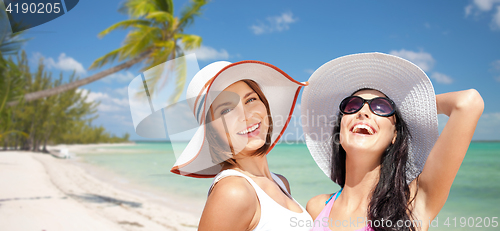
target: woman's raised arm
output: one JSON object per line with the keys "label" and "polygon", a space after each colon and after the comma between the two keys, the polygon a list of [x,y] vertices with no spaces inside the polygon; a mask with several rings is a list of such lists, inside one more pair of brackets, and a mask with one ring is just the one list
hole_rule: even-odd
{"label": "woman's raised arm", "polygon": [[417,211],[425,213],[425,217],[430,217],[433,219],[439,212],[446,201],[452,184],[468,149],[478,121],[484,109],[484,103],[482,98],[476,90],[472,89],[462,91],[440,94],[436,96],[437,110],[439,114],[446,114],[449,118],[443,130],[428,157],[422,172],[418,180],[418,191],[416,203],[416,207]]}

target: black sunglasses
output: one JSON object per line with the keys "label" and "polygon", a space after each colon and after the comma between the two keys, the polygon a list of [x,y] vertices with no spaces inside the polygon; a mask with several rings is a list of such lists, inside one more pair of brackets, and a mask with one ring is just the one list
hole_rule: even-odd
{"label": "black sunglasses", "polygon": [[341,101],[340,107],[340,111],[344,114],[352,114],[357,112],[363,107],[365,103],[368,103],[370,110],[375,114],[379,116],[385,117],[389,117],[395,113],[395,103],[388,98],[384,97],[378,97],[368,100],[363,99],[362,97],[356,96],[350,96]]}

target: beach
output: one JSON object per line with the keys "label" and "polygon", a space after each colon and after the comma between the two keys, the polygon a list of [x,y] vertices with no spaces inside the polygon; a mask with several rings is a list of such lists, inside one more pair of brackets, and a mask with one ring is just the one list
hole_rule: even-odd
{"label": "beach", "polygon": [[[212,179],[192,178],[171,173],[170,169],[176,160],[171,144],[167,142],[138,142],[131,144],[71,145],[50,147],[54,150],[67,148],[72,158],[62,159],[47,154],[17,151],[0,152],[0,230],[49,230],[196,230]],[[500,216],[498,193],[500,189],[500,142],[473,142],[470,146],[468,152],[453,184],[447,201],[429,230],[497,230],[492,221]],[[332,182],[323,174],[309,154],[306,145],[302,143],[292,144],[277,144],[268,156],[269,167],[272,172],[284,175],[290,183],[292,194],[301,205],[305,206],[310,198],[321,193],[333,193],[341,188]]]}
{"label": "beach", "polygon": [[[19,151],[0,152],[0,185],[2,185],[0,192],[0,230],[44,230],[48,231],[67,230],[77,231],[84,230],[128,230],[132,231],[147,230],[196,230],[198,225],[200,208],[195,212],[183,211],[177,207],[168,207],[129,192],[122,190],[91,175],[76,161],[68,159],[60,159],[48,154]],[[70,152],[76,151],[96,146],[86,146],[78,145],[69,147]]]}

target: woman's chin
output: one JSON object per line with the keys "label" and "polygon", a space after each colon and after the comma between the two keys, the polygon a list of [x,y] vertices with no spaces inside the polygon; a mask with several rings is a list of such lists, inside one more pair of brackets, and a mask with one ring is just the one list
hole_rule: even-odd
{"label": "woman's chin", "polygon": [[248,142],[243,148],[239,148],[239,150],[235,150],[236,153],[251,154],[252,154],[258,150],[260,148],[264,146],[265,142],[264,140],[258,139],[252,139],[248,141]]}
{"label": "woman's chin", "polygon": [[249,141],[245,148],[246,149],[255,151],[262,147],[263,145],[264,147],[265,141],[261,139],[253,139]]}
{"label": "woman's chin", "polygon": [[351,153],[355,154],[356,153],[360,153],[364,155],[368,154],[369,155],[379,155],[380,153],[384,153],[385,149],[379,145],[374,144],[367,142],[356,142],[358,143],[354,143],[342,145],[343,149],[347,152],[345,153]]}

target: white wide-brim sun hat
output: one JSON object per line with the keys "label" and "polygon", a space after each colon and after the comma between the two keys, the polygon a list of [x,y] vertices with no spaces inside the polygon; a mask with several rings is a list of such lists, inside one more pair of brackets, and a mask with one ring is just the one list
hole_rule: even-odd
{"label": "white wide-brim sun hat", "polygon": [[268,152],[273,148],[283,134],[290,120],[301,88],[307,85],[307,82],[302,83],[295,80],[278,68],[270,64],[264,62],[248,60],[234,63],[223,61],[216,62],[208,65],[198,72],[189,84],[186,95],[187,100],[194,116],[200,125],[186,147],[178,158],[170,172],[186,176],[201,178],[207,178],[214,177],[221,169],[221,164],[213,162],[209,149],[209,144],[205,136],[205,117],[214,99],[226,88],[232,84],[241,80],[247,79],[255,81],[258,85],[267,99],[273,122],[273,129],[271,137],[271,145]]}
{"label": "white wide-brim sun hat", "polygon": [[425,73],[416,65],[402,58],[382,53],[362,53],[340,57],[326,63],[316,70],[309,79],[309,84],[304,90],[301,101],[301,113],[302,123],[306,144],[313,158],[322,171],[331,179],[333,128],[336,122],[340,104],[342,100],[360,89],[371,88],[381,92],[394,101],[397,109],[408,126],[411,137],[409,141],[409,156],[407,164],[407,181],[410,182],[420,174],[428,156],[438,137],[438,125],[435,93],[431,82]]}

